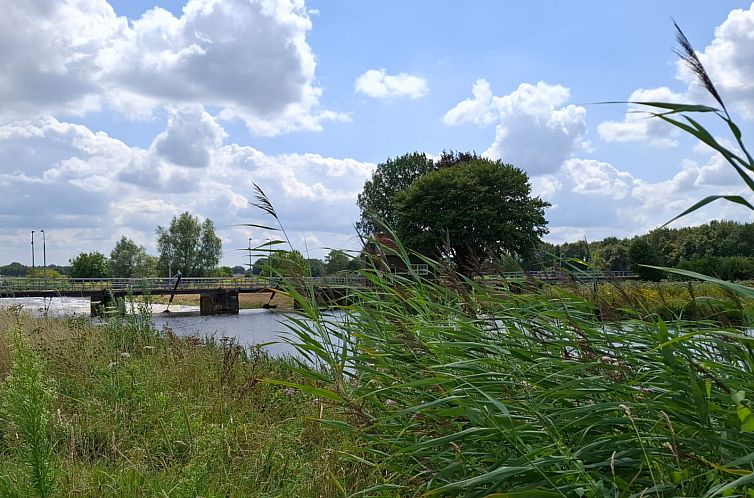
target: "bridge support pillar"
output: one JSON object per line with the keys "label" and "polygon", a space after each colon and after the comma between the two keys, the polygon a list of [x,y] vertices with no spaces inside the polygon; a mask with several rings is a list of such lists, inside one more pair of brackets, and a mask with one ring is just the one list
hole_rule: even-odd
{"label": "bridge support pillar", "polygon": [[110,310],[121,314],[125,314],[125,306],[123,306],[123,296],[116,296],[109,292],[102,292],[104,293],[93,295],[90,299],[90,312],[92,317],[100,317],[104,316],[106,311]]}
{"label": "bridge support pillar", "polygon": [[238,292],[233,290],[219,289],[213,291],[200,294],[200,316],[220,314],[239,314],[239,305]]}

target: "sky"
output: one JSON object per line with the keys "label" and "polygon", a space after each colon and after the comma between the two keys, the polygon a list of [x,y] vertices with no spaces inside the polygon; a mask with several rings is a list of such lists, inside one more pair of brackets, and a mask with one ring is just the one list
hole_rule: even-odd
{"label": "sky", "polygon": [[[244,249],[280,235],[241,224],[271,224],[265,214],[251,206],[253,181],[269,195],[296,249],[321,258],[332,248],[358,248],[354,227],[359,215],[355,199],[379,162],[416,150],[435,157],[444,150],[473,151],[520,167],[530,175],[534,194],[553,204],[547,211],[551,242],[633,236],[660,226],[706,195],[746,193],[741,182],[719,156],[657,120],[648,119],[629,105],[601,102],[638,100],[710,103],[674,53],[674,20],[684,29],[747,138],[754,135],[754,3],[722,0],[511,2],[272,0],[0,0],[0,253],[0,263],[31,263],[30,230],[45,230],[48,263],[64,265],[80,252],[98,251],[108,254],[122,235],[155,252],[155,228],[185,211],[213,220],[223,243],[222,264],[233,266],[249,262]],[[751,212],[737,205],[716,202],[670,226],[680,226],[720,219],[754,221]],[[722,141],[731,139],[712,121],[711,129]]]}

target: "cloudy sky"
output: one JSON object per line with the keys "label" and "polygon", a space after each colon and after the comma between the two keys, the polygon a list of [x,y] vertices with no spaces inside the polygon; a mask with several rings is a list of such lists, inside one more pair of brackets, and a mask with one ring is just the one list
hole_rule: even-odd
{"label": "cloudy sky", "polygon": [[[0,265],[14,260],[30,264],[29,230],[47,230],[49,263],[64,264],[82,250],[109,252],[120,235],[127,235],[154,252],[154,229],[184,211],[213,219],[224,242],[224,265],[244,264],[244,254],[233,249],[259,243],[271,234],[233,224],[270,222],[248,205],[253,180],[269,193],[297,247],[321,258],[328,247],[355,247],[356,196],[378,162],[416,149],[436,156],[442,149],[471,150],[514,164],[529,172],[536,193],[554,205],[548,212],[551,241],[633,235],[660,225],[706,194],[743,192],[739,183],[720,158],[659,122],[647,119],[623,105],[597,105],[602,101],[649,100],[703,101],[706,97],[676,60],[671,16],[683,27],[749,137],[754,136],[754,4],[742,1],[500,2],[287,0],[0,0],[0,247]],[[682,222],[690,225],[716,218],[752,220],[751,214],[733,205],[714,204]]]}

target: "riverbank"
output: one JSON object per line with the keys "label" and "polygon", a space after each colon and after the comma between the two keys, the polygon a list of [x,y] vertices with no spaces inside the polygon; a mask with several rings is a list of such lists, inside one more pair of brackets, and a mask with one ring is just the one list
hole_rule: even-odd
{"label": "riverbank", "polygon": [[[717,496],[731,488],[744,497],[750,490],[754,419],[749,393],[754,365],[750,332],[708,321],[664,320],[652,313],[643,320],[604,321],[596,319],[594,302],[573,292],[512,294],[449,274],[430,281],[415,277],[364,271],[370,283],[357,300],[331,314],[306,301],[297,302],[301,314],[284,324],[299,356],[272,358],[256,348],[239,348],[232,339],[180,338],[169,327],[156,331],[147,312],[95,323],[84,317],[49,319],[0,312],[0,422],[0,496],[34,496],[37,486],[55,486],[61,496],[485,496],[588,497],[621,496]],[[274,318],[274,311],[246,311]]]}
{"label": "riverbank", "polygon": [[[34,318],[7,310],[0,311],[0,378],[7,379],[14,360],[39,366],[39,370],[16,367],[13,382],[6,381],[2,388],[2,415],[0,419],[0,496],[36,496],[36,481],[29,472],[37,467],[47,472],[58,496],[340,496],[340,489],[358,489],[362,473],[354,464],[345,464],[336,453],[348,445],[349,435],[315,421],[318,417],[339,417],[327,404],[298,390],[265,382],[270,379],[285,379],[314,387],[316,383],[292,372],[288,358],[271,358],[260,351],[239,349],[231,340],[207,341],[156,333],[141,315],[94,325],[86,318]],[[41,413],[42,419],[28,420],[29,413]],[[21,337],[21,347],[13,345],[15,336]],[[36,440],[36,450],[28,445]]]}

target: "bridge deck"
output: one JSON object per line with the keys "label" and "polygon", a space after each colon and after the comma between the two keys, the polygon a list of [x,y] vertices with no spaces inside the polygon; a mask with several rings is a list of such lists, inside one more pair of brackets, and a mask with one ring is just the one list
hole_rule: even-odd
{"label": "bridge deck", "polygon": [[[39,278],[7,277],[0,279],[0,297],[87,297],[98,296],[104,293],[140,295],[198,294],[220,290],[234,291],[240,293],[250,293],[271,292],[281,285],[282,280],[278,278],[247,277],[209,278],[182,278],[177,288],[175,286],[175,279],[163,278],[145,278],[141,279],[119,278],[100,278],[90,279],[68,278],[49,279]],[[327,288],[356,286],[364,279],[343,277],[304,278],[305,283]]]}
{"label": "bridge deck", "polygon": [[[256,276],[252,277],[229,277],[183,278],[175,289],[175,279],[163,278],[97,278],[93,279],[69,278],[46,279],[42,278],[8,277],[0,277],[0,297],[87,297],[100,296],[104,293],[141,295],[198,294],[220,290],[249,293],[271,292],[281,285],[282,279],[275,277],[270,278]],[[491,282],[501,279],[510,281],[534,279],[553,282],[571,279],[586,281],[597,281],[638,278],[633,272],[611,272],[587,271],[568,274],[558,271],[547,272],[509,272],[488,277]],[[361,277],[351,277],[329,276],[304,278],[302,282],[319,289],[336,288],[351,288],[365,285],[366,281]]]}

